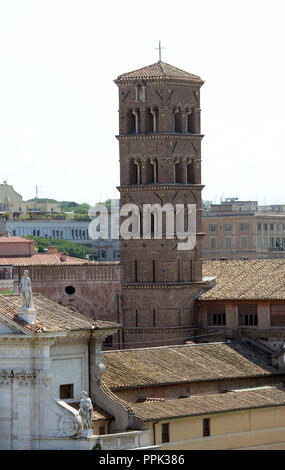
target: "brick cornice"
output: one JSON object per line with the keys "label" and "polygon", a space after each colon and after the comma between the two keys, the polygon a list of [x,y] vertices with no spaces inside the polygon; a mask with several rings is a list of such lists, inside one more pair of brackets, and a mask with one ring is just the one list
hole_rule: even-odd
{"label": "brick cornice", "polygon": [[177,191],[177,189],[184,190],[202,190],[205,186],[206,185],[198,184],[179,184],[159,183],[161,184],[151,183],[153,184],[146,185],[142,184],[138,185],[131,185],[117,186],[118,192],[140,191],[169,190]]}
{"label": "brick cornice", "polygon": [[190,326],[186,326],[164,327],[138,327],[124,328],[124,333],[133,334],[149,334],[166,333],[164,334],[181,332],[197,330],[197,325],[188,325]]}
{"label": "brick cornice", "polygon": [[[179,86],[180,85],[184,87],[187,86],[192,87],[190,88],[196,87],[200,88],[205,82],[201,79],[173,79],[165,78],[153,79],[143,78],[143,81],[148,85],[153,86],[163,84]],[[122,80],[115,79],[114,82],[119,88],[123,88],[133,86],[137,84],[137,82],[141,81],[142,79],[137,77],[137,78],[128,79]]]}
{"label": "brick cornice", "polygon": [[192,281],[187,282],[182,282],[154,283],[128,283],[122,284],[122,289],[126,290],[128,289],[132,290],[153,289],[169,289],[176,288],[174,289],[188,288],[192,286],[196,286],[202,289],[203,289],[205,282],[205,281]]}
{"label": "brick cornice", "polygon": [[203,139],[204,135],[200,134],[172,133],[157,133],[155,134],[124,134],[116,135],[116,137],[119,141],[142,140],[159,140],[172,139],[185,140],[185,139],[193,141],[193,140],[200,141]]}

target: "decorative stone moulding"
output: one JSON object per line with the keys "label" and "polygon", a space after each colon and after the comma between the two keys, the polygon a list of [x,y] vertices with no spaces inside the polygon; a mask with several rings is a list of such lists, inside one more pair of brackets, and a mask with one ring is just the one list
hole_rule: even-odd
{"label": "decorative stone moulding", "polygon": [[34,308],[24,309],[26,308],[22,308],[17,312],[17,316],[24,321],[29,324],[32,324],[36,322],[36,311]]}

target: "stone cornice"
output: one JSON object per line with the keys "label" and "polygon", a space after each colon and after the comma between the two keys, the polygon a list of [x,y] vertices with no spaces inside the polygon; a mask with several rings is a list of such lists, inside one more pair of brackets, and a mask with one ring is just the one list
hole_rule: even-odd
{"label": "stone cornice", "polygon": [[116,135],[116,137],[119,141],[142,140],[159,140],[172,139],[185,140],[185,139],[193,141],[193,140],[200,141],[203,139],[204,135],[200,134],[194,134],[178,133],[180,134],[172,133],[160,133],[155,134],[124,134]]}
{"label": "stone cornice", "polygon": [[175,191],[180,190],[188,190],[192,191],[195,190],[199,190],[199,191],[203,189],[205,185],[199,184],[177,184],[161,183],[157,184],[155,183],[151,183],[153,184],[146,185],[140,184],[142,185],[133,185],[117,186],[118,191],[121,192],[147,191],[162,190],[166,191],[167,190],[171,190]]}

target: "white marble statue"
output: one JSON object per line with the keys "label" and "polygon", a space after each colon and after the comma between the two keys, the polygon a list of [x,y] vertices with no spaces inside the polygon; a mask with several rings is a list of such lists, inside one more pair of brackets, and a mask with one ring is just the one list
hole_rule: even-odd
{"label": "white marble statue", "polygon": [[21,279],[20,285],[21,303],[21,309],[33,309],[33,300],[31,286],[31,281],[29,276],[28,275],[28,270],[24,270],[24,274]]}
{"label": "white marble statue", "polygon": [[91,430],[92,421],[93,413],[93,408],[91,400],[88,396],[87,392],[83,391],[81,393],[81,397],[79,413],[80,417],[81,417],[83,429],[82,430],[83,433],[89,433]]}

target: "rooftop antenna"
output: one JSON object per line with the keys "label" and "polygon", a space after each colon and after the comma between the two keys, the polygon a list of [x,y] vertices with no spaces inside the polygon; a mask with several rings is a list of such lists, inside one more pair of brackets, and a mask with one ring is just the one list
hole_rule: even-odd
{"label": "rooftop antenna", "polygon": [[159,47],[155,49],[158,49],[159,51],[159,61],[161,61],[161,49],[163,49],[165,48],[161,46],[161,42],[159,39]]}

